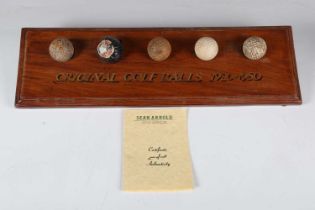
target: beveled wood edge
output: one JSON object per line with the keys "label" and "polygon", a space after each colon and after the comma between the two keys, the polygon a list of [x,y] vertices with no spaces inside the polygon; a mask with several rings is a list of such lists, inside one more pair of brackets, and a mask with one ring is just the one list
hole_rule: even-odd
{"label": "beveled wood edge", "polygon": [[19,103],[21,103],[21,99],[20,97],[22,85],[23,74],[25,58],[26,50],[25,45],[26,47],[26,34],[28,30],[29,29],[23,28],[22,27],[20,38],[20,45],[19,56],[18,73],[16,88],[15,102],[15,106],[18,107]]}
{"label": "beveled wood edge", "polygon": [[[17,105],[18,108],[27,108],[31,106],[35,108],[46,107],[55,107],[59,108],[74,107],[93,107],[102,106],[106,107],[111,106],[119,106],[124,107],[129,106],[134,107],[149,106],[147,105],[154,106],[164,107],[169,106],[221,106],[244,105],[299,105],[303,102],[297,97],[289,96],[282,96],[240,96],[206,97],[187,97],[183,98],[173,97],[151,98],[145,98],[147,99],[139,98],[90,98],[86,97],[80,98],[48,98],[26,99],[21,99]],[[141,106],[137,105],[141,102]]]}
{"label": "beveled wood edge", "polygon": [[63,30],[72,31],[82,31],[86,30],[93,31],[111,31],[115,30],[120,31],[128,31],[132,30],[135,31],[148,30],[152,31],[169,30],[181,30],[185,31],[194,30],[226,30],[231,29],[229,30],[240,29],[254,29],[259,30],[272,29],[276,30],[283,29],[287,29],[293,27],[289,25],[282,25],[278,26],[274,25],[276,26],[234,26],[228,27],[230,26],[220,27],[137,27],[133,28],[125,27],[116,27],[118,28],[113,27],[107,28],[108,27],[101,28],[103,27],[90,27],[92,28],[86,27],[72,27],[66,28],[68,27],[39,27],[41,28],[33,27],[23,27],[22,30],[29,31],[65,31]]}
{"label": "beveled wood edge", "polygon": [[287,30],[289,42],[291,46],[290,48],[289,46],[291,56],[292,58],[292,68],[293,70],[292,75],[292,79],[293,77],[295,81],[294,82],[296,90],[297,96],[300,102],[301,105],[303,101],[302,98],[301,91],[299,81],[298,73],[297,69],[297,65],[295,53],[295,49],[293,35],[292,27],[288,27]]}

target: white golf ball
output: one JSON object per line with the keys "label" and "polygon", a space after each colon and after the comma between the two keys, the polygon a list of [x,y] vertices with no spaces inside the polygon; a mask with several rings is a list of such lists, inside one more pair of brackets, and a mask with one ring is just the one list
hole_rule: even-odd
{"label": "white golf ball", "polygon": [[218,45],[215,39],[214,39],[210,37],[200,37],[195,44],[195,53],[198,58],[205,61],[209,61],[213,59],[217,56],[219,49]]}

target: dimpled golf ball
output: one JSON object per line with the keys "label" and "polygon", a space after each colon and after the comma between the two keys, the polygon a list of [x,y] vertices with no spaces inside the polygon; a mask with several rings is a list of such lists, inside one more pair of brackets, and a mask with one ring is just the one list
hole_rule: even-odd
{"label": "dimpled golf ball", "polygon": [[219,51],[219,47],[217,41],[211,37],[202,37],[198,39],[195,45],[195,52],[197,57],[201,60],[205,61],[209,61],[215,58],[217,55]]}
{"label": "dimpled golf ball", "polygon": [[219,49],[218,45],[216,41],[216,40],[211,37],[200,37],[195,44],[195,53],[198,58],[204,61],[209,61],[213,59],[217,56]]}
{"label": "dimpled golf ball", "polygon": [[73,56],[74,52],[74,48],[72,42],[66,38],[62,37],[58,37],[51,42],[49,46],[49,53],[52,59],[53,59],[58,62],[66,62],[70,60]]}
{"label": "dimpled golf ball", "polygon": [[148,54],[152,60],[157,61],[163,61],[167,59],[170,55],[172,50],[171,45],[169,41],[163,37],[155,37],[148,43],[147,50]]}
{"label": "dimpled golf ball", "polygon": [[105,36],[100,42],[97,47],[97,52],[100,58],[105,61],[110,63],[114,63],[120,60],[122,56],[122,52],[123,50],[121,42],[117,39],[111,36]]}
{"label": "dimpled golf ball", "polygon": [[243,44],[243,52],[246,57],[251,60],[258,60],[264,57],[267,51],[267,45],[264,39],[260,37],[254,36],[252,36],[245,40],[245,41]]}

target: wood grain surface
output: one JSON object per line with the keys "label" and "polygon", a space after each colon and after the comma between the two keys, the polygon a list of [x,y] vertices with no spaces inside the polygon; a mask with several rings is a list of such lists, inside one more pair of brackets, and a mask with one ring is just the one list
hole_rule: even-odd
{"label": "wood grain surface", "polygon": [[[69,107],[92,106],[175,106],[198,105],[236,105],[277,104],[281,105],[298,104],[302,102],[298,80],[291,27],[287,26],[272,27],[203,28],[161,28],[129,29],[73,29],[61,28],[57,29],[41,28],[22,28],[18,79],[16,95],[16,107]],[[116,37],[123,43],[124,55],[120,62],[112,64],[102,62],[98,57],[96,47],[102,37],[108,35]],[[69,39],[74,43],[75,53],[73,59],[65,63],[59,63],[51,59],[48,52],[49,43],[60,35]],[[250,36],[260,36],[266,40],[268,47],[267,55],[262,59],[257,61],[248,60],[242,53],[242,43]],[[194,55],[194,45],[197,39],[203,36],[210,36],[217,40],[219,47],[219,54],[213,61],[201,61]],[[158,62],[151,60],[146,51],[148,42],[156,36],[162,36],[168,39],[172,46],[171,56],[163,62]]]}

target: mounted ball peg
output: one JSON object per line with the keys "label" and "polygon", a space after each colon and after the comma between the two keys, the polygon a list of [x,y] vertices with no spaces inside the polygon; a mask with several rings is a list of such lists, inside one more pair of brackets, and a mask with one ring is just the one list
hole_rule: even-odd
{"label": "mounted ball peg", "polygon": [[121,59],[123,51],[123,48],[121,43],[117,38],[110,36],[105,36],[100,42],[97,47],[97,52],[100,58],[105,61],[110,63],[114,63],[119,61]]}
{"label": "mounted ball peg", "polygon": [[51,42],[49,46],[49,53],[52,59],[58,62],[66,62],[70,60],[73,57],[74,53],[74,48],[72,42],[66,38],[62,37],[58,37]]}

